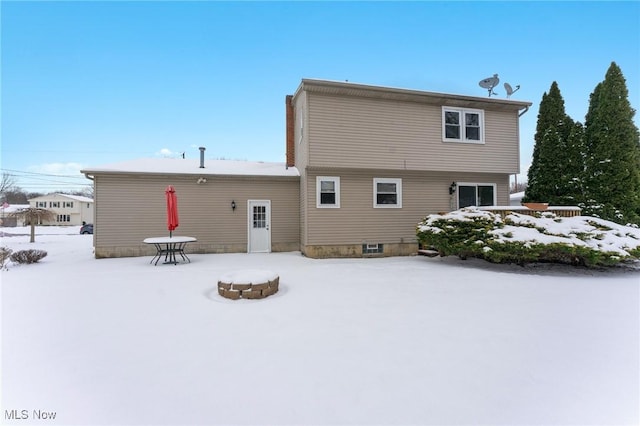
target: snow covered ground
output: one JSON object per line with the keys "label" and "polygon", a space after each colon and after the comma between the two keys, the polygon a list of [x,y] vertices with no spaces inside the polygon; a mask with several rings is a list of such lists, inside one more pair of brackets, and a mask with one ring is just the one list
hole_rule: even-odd
{"label": "snow covered ground", "polygon": [[[192,264],[150,266],[150,258],[93,259],[91,235],[78,235],[79,228],[37,227],[36,243],[28,244],[28,228],[4,228],[0,245],[17,250],[35,247],[49,253],[38,265],[11,265],[2,274],[2,424],[143,425],[240,424],[244,425],[491,424],[584,424],[615,425],[640,423],[640,273],[639,269],[590,270],[557,265],[533,265],[525,268],[452,258],[401,257],[376,259],[307,259],[298,253],[191,255]],[[264,299],[231,301],[217,295],[217,279],[225,273],[245,269],[268,269],[280,275],[280,292]]]}

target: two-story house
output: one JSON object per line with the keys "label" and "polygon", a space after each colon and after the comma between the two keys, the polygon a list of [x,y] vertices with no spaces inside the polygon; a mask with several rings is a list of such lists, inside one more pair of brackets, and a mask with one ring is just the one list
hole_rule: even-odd
{"label": "two-story house", "polygon": [[[509,205],[509,176],[519,172],[519,117],[532,103],[503,99],[474,97],[329,81],[303,79],[295,94],[286,97],[286,163],[271,163],[204,160],[204,148],[199,161],[184,159],[147,159],[82,170],[94,181],[96,206],[94,242],[96,257],[144,255],[151,252],[140,242],[145,238],[165,234],[164,187],[174,185],[179,200],[180,234],[195,236],[199,241],[191,247],[196,252],[242,252],[299,250],[309,257],[340,257],[414,254],[417,249],[415,226],[426,214],[447,211],[470,205]],[[123,218],[126,204],[129,216]]]}
{"label": "two-story house", "polygon": [[519,172],[519,116],[531,103],[491,98],[482,98],[304,79],[295,94],[286,100],[294,126],[288,129],[288,163],[300,169],[301,207],[301,251],[312,257],[359,255],[363,253],[407,254],[416,252],[415,225],[428,213],[448,211],[471,205],[509,205],[509,175]]}
{"label": "two-story house", "polygon": [[84,223],[92,223],[94,216],[94,200],[88,197],[63,194],[53,193],[29,199],[29,206],[33,208],[43,208],[51,211],[55,214],[51,220],[43,221],[42,225],[81,225]]}

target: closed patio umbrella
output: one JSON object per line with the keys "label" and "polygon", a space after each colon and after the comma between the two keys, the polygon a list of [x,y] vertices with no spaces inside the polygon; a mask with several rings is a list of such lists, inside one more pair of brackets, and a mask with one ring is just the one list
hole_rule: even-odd
{"label": "closed patio umbrella", "polygon": [[172,235],[172,231],[176,229],[179,225],[177,198],[175,194],[175,190],[173,186],[169,185],[165,190],[167,205],[167,227],[170,232],[170,238]]}

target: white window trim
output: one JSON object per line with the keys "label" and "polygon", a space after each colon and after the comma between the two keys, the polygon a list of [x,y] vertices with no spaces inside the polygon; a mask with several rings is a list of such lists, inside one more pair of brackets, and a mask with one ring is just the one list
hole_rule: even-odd
{"label": "white window trim", "polygon": [[[485,129],[484,118],[484,110],[450,107],[442,106],[442,115],[441,119],[442,123],[442,138],[443,142],[467,143],[474,144],[485,144],[484,129]],[[474,113],[479,114],[480,134],[480,141],[472,140],[467,140],[465,136],[466,129],[464,123],[464,113]],[[446,137],[446,129],[445,114],[447,111],[460,113],[460,139]]]}
{"label": "white window trim", "polygon": [[[402,208],[402,178],[373,178],[373,208]],[[397,204],[377,204],[377,183],[392,183],[396,184],[397,196]]]}
{"label": "white window trim", "polygon": [[456,193],[455,197],[456,199],[456,205],[458,210],[460,208],[459,203],[459,194],[458,189],[459,191],[460,186],[476,186],[476,202],[478,198],[477,189],[478,186],[493,186],[493,206],[497,205],[497,184],[493,183],[489,183],[467,182],[457,182]]}
{"label": "white window trim", "polygon": [[[340,177],[332,176],[316,176],[316,192],[317,208],[340,208]],[[335,204],[321,204],[321,181],[330,181],[334,182],[335,188]]]}

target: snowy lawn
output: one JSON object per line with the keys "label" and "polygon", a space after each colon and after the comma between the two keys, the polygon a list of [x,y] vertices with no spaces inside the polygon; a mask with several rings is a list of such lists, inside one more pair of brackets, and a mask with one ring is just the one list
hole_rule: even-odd
{"label": "snowy lawn", "polygon": [[[91,235],[78,235],[79,228],[37,228],[36,243],[28,244],[28,236],[3,236],[0,245],[17,250],[35,248],[49,252],[38,265],[11,265],[2,274],[2,424],[150,425],[229,424],[259,425],[390,424],[594,424],[603,425],[640,424],[640,269],[591,270],[553,265],[512,266],[490,264],[479,260],[415,257],[316,260],[303,257],[299,253],[191,255],[192,264],[150,266],[150,258],[93,259]],[[267,269],[280,275],[280,292],[261,300],[228,300],[217,295],[217,279],[229,271]],[[28,234],[27,228],[3,228],[3,232]],[[42,413],[55,413],[55,419],[37,420]]]}

